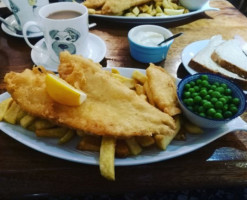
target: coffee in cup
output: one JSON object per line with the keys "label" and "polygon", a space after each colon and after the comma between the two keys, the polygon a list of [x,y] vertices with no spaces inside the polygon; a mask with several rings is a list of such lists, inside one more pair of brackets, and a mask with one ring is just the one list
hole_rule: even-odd
{"label": "coffee in cup", "polygon": [[40,9],[38,14],[40,19],[40,22],[31,21],[27,22],[24,26],[23,31],[24,38],[27,44],[32,48],[38,51],[42,50],[31,44],[28,39],[27,34],[27,30],[32,26],[38,27],[42,31],[44,35],[44,39],[47,49],[41,49],[44,51],[56,62],[59,63],[59,54],[63,51],[67,51],[72,54],[85,55],[87,54],[87,47],[89,30],[88,29],[88,12],[87,8],[83,5],[78,3],[72,2],[61,2],[57,3],[53,3],[45,6]]}

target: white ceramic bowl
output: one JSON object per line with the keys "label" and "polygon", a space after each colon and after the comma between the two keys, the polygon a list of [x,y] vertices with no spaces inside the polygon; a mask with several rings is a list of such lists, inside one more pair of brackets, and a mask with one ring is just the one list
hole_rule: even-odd
{"label": "white ceramic bowl", "polygon": [[179,0],[180,4],[189,10],[193,11],[196,10],[197,10],[204,6],[209,0]]}
{"label": "white ceramic bowl", "polygon": [[[140,25],[131,29],[128,34],[128,38],[130,51],[131,56],[136,60],[143,63],[156,63],[161,61],[165,59],[166,57],[171,44],[173,43],[173,40],[168,41],[168,42],[161,45],[162,46],[154,45],[157,44],[164,39],[169,37],[173,35],[172,32],[165,28],[160,26],[154,25]],[[146,41],[149,40],[148,42]]]}

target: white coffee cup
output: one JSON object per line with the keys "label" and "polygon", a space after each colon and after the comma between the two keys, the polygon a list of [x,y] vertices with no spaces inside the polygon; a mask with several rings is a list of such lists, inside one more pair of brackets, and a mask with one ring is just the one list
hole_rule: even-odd
{"label": "white coffee cup", "polygon": [[[38,19],[38,13],[41,7],[45,5],[49,4],[49,0],[3,0],[4,3],[9,9],[13,14],[15,18],[16,22],[16,28],[21,31],[23,28],[24,24],[28,21],[32,20],[37,21]],[[30,27],[29,31],[33,32],[37,32],[40,30],[35,27]],[[8,22],[5,19],[6,23]]]}
{"label": "white coffee cup", "polygon": [[[88,24],[88,12],[87,8],[83,5],[78,3],[68,2],[61,2],[57,3],[54,3],[44,6],[39,11],[40,22],[31,21],[27,22],[24,26],[23,31],[23,35],[26,42],[32,49],[39,51],[45,51],[55,62],[59,63],[59,55],[61,51],[67,51],[72,54],[85,55],[87,54],[87,47],[89,31]],[[27,32],[30,26],[35,26],[39,28],[43,32],[45,44],[47,49],[41,49],[38,47],[31,44],[28,39]],[[53,19],[54,16],[59,19]],[[74,14],[76,16],[70,16]]]}

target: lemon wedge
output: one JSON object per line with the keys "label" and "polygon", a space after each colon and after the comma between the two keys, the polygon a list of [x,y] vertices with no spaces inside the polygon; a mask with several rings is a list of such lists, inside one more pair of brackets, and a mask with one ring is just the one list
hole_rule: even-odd
{"label": "lemon wedge", "polygon": [[87,95],[83,92],[75,88],[62,79],[53,74],[47,74],[46,77],[46,90],[51,98],[55,101],[61,104],[71,106],[77,106],[81,105],[81,103],[85,101],[87,97]]}

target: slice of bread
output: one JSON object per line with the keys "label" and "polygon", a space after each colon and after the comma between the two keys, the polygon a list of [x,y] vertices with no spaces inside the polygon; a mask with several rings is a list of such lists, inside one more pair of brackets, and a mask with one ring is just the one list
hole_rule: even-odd
{"label": "slice of bread", "polygon": [[233,39],[232,40],[228,40],[222,43],[216,47],[211,57],[214,61],[222,67],[234,73],[235,73],[244,78],[247,78],[247,57],[242,50],[238,41]]}
{"label": "slice of bread", "polygon": [[214,61],[213,61],[211,57],[216,48],[216,47],[225,42],[220,35],[219,35],[212,37],[209,42],[208,45],[198,52],[191,60],[188,65],[193,69],[198,72],[208,72],[220,75],[226,78],[231,80],[241,87],[243,90],[247,90],[247,79],[241,77],[237,74],[230,71],[222,67]]}

